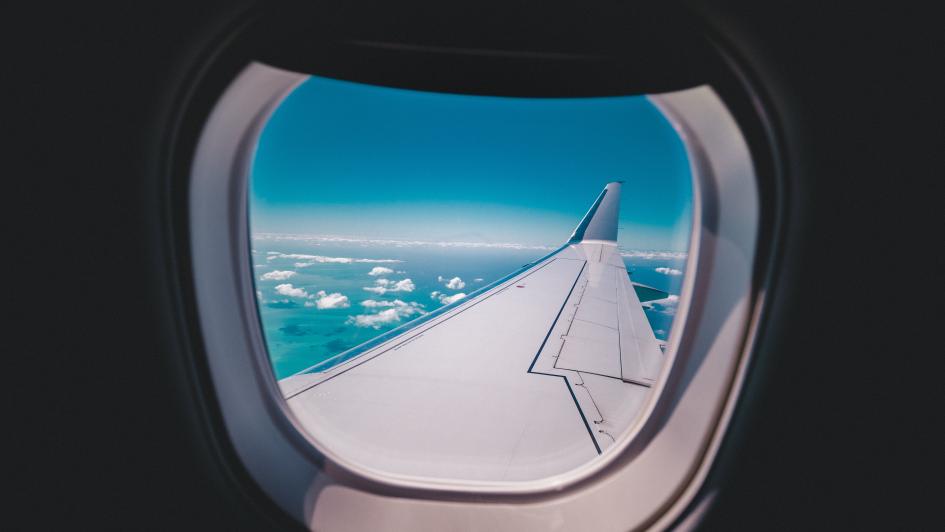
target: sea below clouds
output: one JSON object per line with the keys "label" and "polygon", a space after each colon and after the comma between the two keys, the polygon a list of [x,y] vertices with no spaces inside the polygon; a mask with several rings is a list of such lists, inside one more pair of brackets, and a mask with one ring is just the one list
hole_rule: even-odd
{"label": "sea below clouds", "polygon": [[[372,240],[263,234],[253,237],[252,252],[258,307],[273,370],[279,380],[330,359],[328,366],[341,359],[332,357],[470,294],[552,251],[552,247],[454,242],[441,243],[389,240]],[[673,321],[686,262],[684,253],[656,251],[621,250],[632,280],[668,292],[671,296],[643,305],[657,338],[666,339]]]}

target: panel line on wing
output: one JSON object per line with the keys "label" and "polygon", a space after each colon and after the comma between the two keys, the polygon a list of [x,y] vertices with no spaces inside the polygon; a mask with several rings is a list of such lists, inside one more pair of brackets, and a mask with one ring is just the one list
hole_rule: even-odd
{"label": "panel line on wing", "polygon": [[560,370],[567,371],[572,371],[576,373],[582,374],[584,373],[598,376],[616,380],[624,382],[623,379],[609,375],[598,373],[581,369],[577,369],[559,366],[556,363],[553,367]]}
{"label": "panel line on wing", "polygon": [[587,266],[586,260],[578,273],[555,318],[552,322],[526,373],[554,377],[558,377],[563,380],[569,392],[584,425],[597,453],[602,455],[602,450],[595,437],[592,429],[577,398],[567,377],[561,375],[557,375],[535,371],[533,369],[541,353],[544,348],[564,310]]}

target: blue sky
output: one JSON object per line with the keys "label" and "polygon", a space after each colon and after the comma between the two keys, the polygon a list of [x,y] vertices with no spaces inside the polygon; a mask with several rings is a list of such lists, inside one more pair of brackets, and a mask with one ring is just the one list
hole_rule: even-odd
{"label": "blue sky", "polygon": [[619,242],[626,249],[686,250],[690,219],[691,180],[684,145],[662,115],[643,96],[569,99],[523,99],[415,92],[312,77],[287,97],[268,122],[262,134],[253,165],[250,197],[253,232],[321,234],[357,237],[494,243],[503,242],[551,246],[563,243],[606,183],[624,179]]}

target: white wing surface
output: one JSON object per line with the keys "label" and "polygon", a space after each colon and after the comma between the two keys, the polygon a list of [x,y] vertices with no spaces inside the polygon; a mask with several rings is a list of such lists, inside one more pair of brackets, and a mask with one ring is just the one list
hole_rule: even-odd
{"label": "white wing surface", "polygon": [[637,416],[664,357],[616,247],[621,183],[608,183],[565,245],[550,255],[436,313],[394,331],[346,361],[328,369],[294,375],[279,382],[291,410],[322,444],[361,466],[386,474],[434,479],[475,481],[532,480],[562,473],[586,463],[609,448]]}

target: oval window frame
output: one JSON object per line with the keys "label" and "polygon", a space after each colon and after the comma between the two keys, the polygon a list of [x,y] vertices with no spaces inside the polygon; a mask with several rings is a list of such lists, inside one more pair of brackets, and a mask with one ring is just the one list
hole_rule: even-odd
{"label": "oval window frame", "polygon": [[[485,506],[495,502],[514,503],[513,507],[546,514],[560,496],[588,491],[610,481],[628,465],[626,460],[612,460],[608,468],[571,481],[550,483],[541,489],[507,490],[445,489],[441,486],[414,485],[373,478],[351,470],[319,453],[278,401],[266,400],[279,396],[267,360],[261,363],[265,350],[261,338],[254,297],[245,297],[248,242],[241,234],[245,231],[245,186],[235,186],[234,178],[244,177],[255,141],[267,117],[299,79],[284,78],[246,84],[239,88],[247,73],[262,65],[251,65],[242,72],[218,100],[199,137],[190,172],[188,222],[194,302],[209,373],[228,441],[250,478],[292,517],[315,526],[327,525],[341,513],[324,511],[329,506],[344,508],[348,503],[370,504],[377,513],[347,516],[369,519],[357,526],[370,526],[370,519],[407,509],[403,505],[435,500],[442,504],[436,509],[415,505],[408,510],[415,524],[447,515],[467,515],[476,505],[464,502],[460,510],[455,506],[471,495]],[[726,399],[718,403],[715,429],[706,439],[701,458],[686,482],[647,518],[626,521],[641,524],[666,521],[690,505],[711,464],[741,386],[762,304],[764,266],[770,263],[770,247],[762,249],[754,244],[774,232],[772,223],[763,224],[756,219],[753,228],[763,232],[750,244],[745,278],[749,280],[746,313],[741,314],[742,335],[734,335],[728,343],[736,361]],[[725,201],[721,201],[692,219],[715,216],[715,233],[725,240]],[[510,523],[521,523],[521,517],[490,506],[492,512],[506,513]],[[684,293],[680,314],[688,318],[690,298]],[[220,125],[231,125],[230,136],[211,134]],[[772,135],[761,109],[754,103],[766,134]],[[690,293],[706,288],[691,275]],[[690,250],[689,271],[697,271],[693,258],[701,255]],[[593,512],[594,503],[570,506]],[[718,271],[720,263],[705,256],[709,264]],[[765,214],[770,218],[773,209],[768,201]],[[715,183],[710,190],[730,190]],[[751,164],[752,156],[746,144],[747,161]],[[700,199],[693,207],[707,205]],[[233,390],[246,392],[239,398]],[[561,507],[551,513],[563,515]],[[663,110],[675,107],[670,102]]]}

